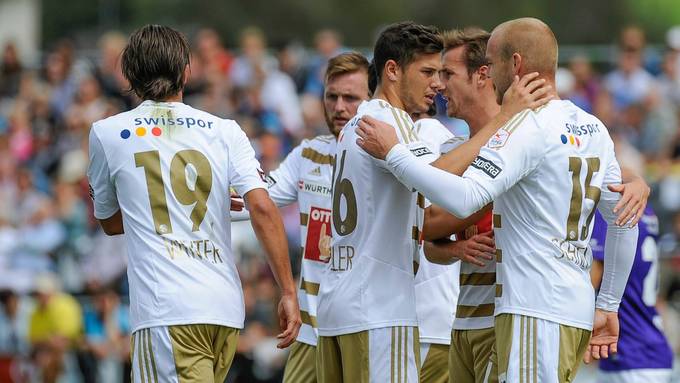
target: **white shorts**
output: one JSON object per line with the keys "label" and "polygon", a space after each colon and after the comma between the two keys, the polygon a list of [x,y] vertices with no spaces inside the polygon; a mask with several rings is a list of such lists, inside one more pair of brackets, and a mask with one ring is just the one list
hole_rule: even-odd
{"label": "white shorts", "polygon": [[670,369],[636,369],[632,370],[620,371],[617,372],[599,371],[597,382],[602,383],[669,383],[671,382],[672,370]]}

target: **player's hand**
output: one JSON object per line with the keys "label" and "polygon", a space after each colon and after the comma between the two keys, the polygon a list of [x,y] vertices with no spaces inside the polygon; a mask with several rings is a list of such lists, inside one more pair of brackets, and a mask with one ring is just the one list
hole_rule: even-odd
{"label": "player's hand", "polygon": [[326,231],[327,231],[326,223],[323,223],[320,230],[320,234],[319,238],[318,247],[320,253],[319,258],[320,260],[325,262],[330,259],[330,254],[331,236],[327,235]]}
{"label": "player's hand", "polygon": [[619,334],[619,326],[618,313],[596,309],[594,319],[593,330],[589,345],[583,359],[586,364],[590,363],[594,359],[596,360],[608,358],[610,354],[617,353],[617,345]]}
{"label": "player's hand", "polygon": [[458,240],[444,246],[449,248],[453,257],[458,258],[460,261],[470,263],[482,267],[486,264],[481,260],[492,260],[495,255],[495,242],[493,238],[493,231],[489,231],[489,232],[478,234],[466,240]]}
{"label": "player's hand", "polygon": [[646,182],[640,177],[635,177],[630,182],[623,184],[608,185],[608,189],[613,192],[617,192],[621,194],[621,198],[613,210],[614,213],[620,213],[614,223],[619,226],[623,226],[627,224],[631,227],[636,225],[641,218],[647,204],[647,200],[650,194],[650,189]]}
{"label": "player's hand", "polygon": [[286,348],[294,342],[298,335],[301,324],[300,312],[296,294],[294,293],[281,296],[278,308],[279,326],[284,331],[276,336],[280,340],[276,347],[281,349]]}
{"label": "player's hand", "polygon": [[365,115],[360,119],[356,132],[359,137],[356,141],[357,145],[373,157],[380,159],[385,159],[390,150],[399,142],[394,128],[390,125],[384,122],[369,116]]}
{"label": "player's hand", "polygon": [[232,211],[242,211],[244,208],[244,201],[242,197],[236,193],[232,192],[231,192],[230,196],[230,200],[231,204],[230,209]]}
{"label": "player's hand", "polygon": [[533,72],[525,75],[520,80],[519,76],[515,76],[512,84],[506,91],[503,97],[501,108],[501,113],[503,113],[509,118],[526,109],[535,109],[545,104],[554,98],[553,86],[547,84],[545,79],[538,78],[539,72]]}

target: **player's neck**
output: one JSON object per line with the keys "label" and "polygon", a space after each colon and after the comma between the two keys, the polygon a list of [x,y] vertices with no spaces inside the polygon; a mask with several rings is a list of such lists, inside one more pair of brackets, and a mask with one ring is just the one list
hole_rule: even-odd
{"label": "player's neck", "polygon": [[161,100],[157,100],[157,101],[162,102],[183,102],[183,92],[180,91],[180,92],[174,95],[168,97]]}
{"label": "player's neck", "polygon": [[481,130],[484,126],[490,122],[492,118],[500,112],[500,106],[496,103],[494,95],[492,94],[483,101],[486,101],[472,108],[470,115],[465,120],[469,127],[471,137]]}
{"label": "player's neck", "polygon": [[397,91],[392,87],[385,87],[378,85],[374,94],[373,99],[381,99],[386,101],[393,107],[398,108],[404,110],[404,105]]}

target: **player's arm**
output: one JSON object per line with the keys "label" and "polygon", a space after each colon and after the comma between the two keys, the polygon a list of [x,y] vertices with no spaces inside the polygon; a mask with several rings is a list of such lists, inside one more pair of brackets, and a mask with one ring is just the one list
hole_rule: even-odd
{"label": "player's arm", "polygon": [[235,124],[226,134],[233,135],[227,140],[229,147],[230,185],[234,187],[237,193],[244,196],[245,205],[250,212],[251,224],[257,236],[265,251],[268,261],[281,292],[281,298],[278,306],[279,322],[283,332],[276,337],[280,340],[278,347],[284,348],[292,344],[298,334],[301,321],[297,298],[296,289],[293,279],[288,254],[288,247],[283,225],[278,209],[267,193],[264,174],[260,169],[258,162],[255,158],[254,151],[244,132]]}
{"label": "player's arm", "polygon": [[595,290],[599,290],[601,283],[604,269],[604,265],[602,261],[594,259],[592,264],[590,273],[591,277],[591,282]]}
{"label": "player's arm", "polygon": [[457,233],[474,224],[484,217],[492,208],[492,204],[488,204],[483,208],[465,219],[461,219],[451,214],[444,209],[436,205],[432,205],[425,210],[425,216],[423,228],[424,240],[436,240],[442,238],[446,238],[453,234]]}
{"label": "player's arm", "polygon": [[424,248],[426,259],[433,263],[447,265],[460,261],[470,263],[482,267],[485,265],[484,260],[492,260],[495,253],[495,243],[493,239],[493,231],[476,235],[469,239],[452,241],[444,240],[432,241],[425,241]]}
{"label": "player's arm", "polygon": [[629,168],[623,167],[621,169],[623,183],[608,185],[609,190],[620,193],[621,198],[614,209],[614,213],[619,213],[615,224],[621,226],[627,224],[631,226],[636,224],[641,218],[644,212],[651,189],[642,177]]}
{"label": "player's arm", "polygon": [[117,198],[115,185],[111,178],[107,157],[102,144],[96,132],[95,125],[90,129],[88,150],[89,154],[89,161],[87,173],[89,184],[90,197],[92,198],[94,207],[94,215],[98,220],[102,228],[107,235],[115,235],[124,233],[122,215]]}
{"label": "player's arm", "polygon": [[[609,190],[602,190],[602,194],[598,209],[607,224],[607,229],[604,253],[604,264],[599,292],[597,296],[593,332],[584,360],[587,364],[593,359],[608,358],[609,354],[617,352],[617,344],[619,332],[618,315],[618,310],[634,260],[638,235],[638,226],[616,226],[616,216],[613,210],[621,198],[618,194]],[[614,155],[612,146],[610,160],[606,169],[604,184],[620,183],[621,177],[619,166]]]}

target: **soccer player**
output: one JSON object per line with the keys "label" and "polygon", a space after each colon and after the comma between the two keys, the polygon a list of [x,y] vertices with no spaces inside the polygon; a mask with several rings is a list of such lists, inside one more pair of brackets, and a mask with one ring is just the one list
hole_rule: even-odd
{"label": "soccer player", "polygon": [[309,140],[305,140],[289,154],[277,169],[270,174],[269,194],[278,206],[285,206],[298,201],[300,212],[301,232],[303,248],[298,296],[300,303],[302,326],[296,341],[291,348],[284,375],[284,382],[297,383],[316,382],[317,308],[317,298],[324,271],[330,259],[331,219],[331,177],[337,137],[344,126],[356,113],[360,103],[369,98],[368,79],[368,60],[362,55],[355,52],[347,52],[334,57],[329,60],[325,74],[323,102],[326,121],[331,134],[319,136]]}
{"label": "soccer player", "polygon": [[[634,256],[634,243],[637,238],[637,226],[617,226],[614,211],[620,196],[604,186],[621,182],[620,170],[614,154],[612,140],[603,124],[568,101],[553,100],[543,107],[518,113],[489,140],[463,177],[420,163],[394,136],[393,129],[384,126],[370,127],[366,121],[360,122],[358,144],[372,155],[386,160],[387,166],[401,181],[419,191],[432,201],[461,217],[466,217],[494,200],[493,222],[497,251],[497,273],[495,311],[495,351],[488,371],[489,381],[559,382],[573,379],[583,354],[594,357],[608,357],[610,351],[615,353],[618,334],[617,311]],[[549,27],[538,19],[524,18],[504,23],[495,28],[488,42],[486,56],[498,103],[513,82],[513,77],[536,71],[552,85],[557,65],[557,42]],[[609,224],[608,228],[604,280],[596,301],[590,284],[588,243],[592,229],[592,216],[597,205]]]}
{"label": "soccer player", "polygon": [[[658,290],[659,264],[657,243],[659,226],[658,220],[651,207],[647,207],[644,214],[638,224],[639,232],[633,266],[619,309],[620,333],[617,355],[599,362],[600,372],[598,381],[604,383],[635,383],[639,382],[656,383],[670,383],[673,364],[673,354],[668,342],[662,331],[660,317],[655,307]],[[594,262],[591,271],[592,283],[596,289],[600,287],[603,275],[604,246],[606,239],[607,224],[600,214],[596,213],[592,238],[590,243],[593,253]]]}
{"label": "soccer player", "polygon": [[267,194],[264,178],[247,137],[235,121],[221,119],[182,104],[183,88],[189,75],[189,46],[183,34],[165,26],[147,25],[133,33],[122,55],[122,69],[134,92],[144,101],[136,108],[95,123],[90,131],[88,175],[95,216],[108,235],[125,233],[129,259],[128,271],[131,309],[133,382],[223,382],[234,357],[239,330],[245,321],[243,295],[230,244],[229,187],[243,195],[250,212],[253,227],[264,248],[282,294],[278,309],[282,331],[278,347],[288,347],[295,339],[301,324],[295,287],[290,268],[282,222],[277,210]]}

